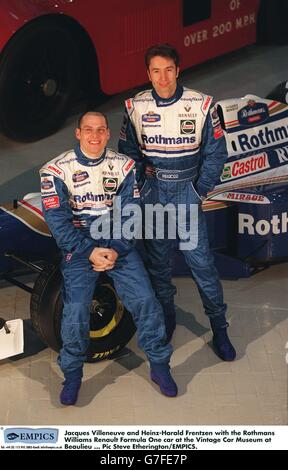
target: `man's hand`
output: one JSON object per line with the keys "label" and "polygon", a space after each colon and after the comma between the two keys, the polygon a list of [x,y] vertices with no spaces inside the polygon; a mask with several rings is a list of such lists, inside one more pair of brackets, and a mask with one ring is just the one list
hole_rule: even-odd
{"label": "man's hand", "polygon": [[112,249],[108,248],[104,248],[96,247],[92,252],[89,258],[90,262],[92,263],[93,269],[94,270],[98,272],[109,270],[114,268],[116,259],[117,259],[118,255],[116,251]]}
{"label": "man's hand", "polygon": [[109,254],[107,255],[107,259],[114,262],[114,265],[118,257],[118,254],[114,249],[110,248],[109,250],[108,248]]}

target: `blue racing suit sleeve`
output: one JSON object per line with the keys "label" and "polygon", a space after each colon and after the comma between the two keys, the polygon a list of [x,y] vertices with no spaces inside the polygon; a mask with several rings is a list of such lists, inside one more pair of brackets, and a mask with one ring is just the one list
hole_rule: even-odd
{"label": "blue racing suit sleeve", "polygon": [[207,193],[213,190],[222,173],[224,164],[227,158],[227,151],[225,138],[219,121],[216,117],[216,125],[213,126],[210,111],[208,113],[202,133],[201,158],[201,162],[199,172],[199,177],[196,183],[196,189],[200,196],[206,197]]}
{"label": "blue racing suit sleeve", "polygon": [[[73,226],[73,214],[69,202],[69,198],[68,189],[64,182],[58,178],[54,177],[54,181],[55,193],[48,197],[43,191],[42,194],[42,205],[43,215],[48,226],[59,247],[62,251],[80,254],[88,258],[96,246],[97,246],[95,241],[86,237],[81,231]],[[43,177],[47,176],[51,177],[51,175],[46,174],[42,174]]]}
{"label": "blue racing suit sleeve", "polygon": [[140,202],[139,193],[135,177],[135,170],[131,170],[119,188],[119,189],[114,200],[113,217],[113,224],[117,219],[117,223],[121,222],[119,226],[121,229],[121,235],[118,239],[112,238],[109,247],[114,249],[120,256],[124,256],[135,246],[135,239],[128,229],[128,225],[123,231],[123,226],[125,223],[131,216],[131,211],[133,211],[133,221],[135,225],[133,228],[133,233],[138,232],[141,222],[138,218],[141,217]]}
{"label": "blue racing suit sleeve", "polygon": [[118,144],[118,151],[123,154],[134,160],[136,164],[136,179],[140,186],[141,187],[144,181],[145,177],[144,162],[144,158],[139,145],[135,129],[131,121],[126,109],[125,110],[122,127],[121,127],[119,139]]}

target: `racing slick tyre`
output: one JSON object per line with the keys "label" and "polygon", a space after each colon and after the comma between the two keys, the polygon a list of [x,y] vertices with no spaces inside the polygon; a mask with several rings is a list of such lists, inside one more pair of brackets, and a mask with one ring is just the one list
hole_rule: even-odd
{"label": "racing slick tyre", "polygon": [[283,81],[285,82],[282,82],[278,85],[268,94],[266,98],[272,100],[278,101],[282,103],[288,104],[288,81]]}
{"label": "racing slick tyre", "polygon": [[[127,344],[134,334],[136,330],[134,323],[130,314],[124,307],[120,301],[114,289],[112,281],[105,275],[101,276],[95,288],[93,301],[91,307],[90,330],[90,343],[87,352],[87,362],[96,362],[105,359],[111,358]],[[63,306],[61,292],[62,276],[58,264],[45,269],[36,280],[31,297],[30,309],[32,324],[42,340],[49,346],[56,351],[60,350],[62,344],[60,332],[61,319]]]}
{"label": "racing slick tyre", "polygon": [[12,139],[28,142],[42,138],[55,132],[63,123],[71,103],[76,93],[79,82],[79,53],[77,44],[63,27],[43,21],[36,21],[20,29],[7,44],[0,57],[0,127],[2,132]]}

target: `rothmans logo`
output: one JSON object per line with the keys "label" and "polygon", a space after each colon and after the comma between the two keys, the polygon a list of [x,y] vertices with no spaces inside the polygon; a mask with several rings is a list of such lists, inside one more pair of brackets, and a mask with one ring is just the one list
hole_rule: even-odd
{"label": "rothmans logo", "polygon": [[48,190],[52,188],[53,186],[53,182],[51,181],[47,178],[43,178],[41,182],[41,188],[44,190]]}
{"label": "rothmans logo", "polygon": [[73,182],[81,182],[89,177],[88,173],[85,171],[78,170],[73,174],[72,178]]}
{"label": "rothmans logo", "polygon": [[178,145],[187,144],[191,144],[195,143],[195,136],[173,137],[165,137],[160,134],[158,135],[152,136],[148,136],[144,134],[141,135],[143,142],[144,145],[147,146],[150,144]]}
{"label": "rothmans logo", "polygon": [[247,105],[238,111],[238,119],[240,124],[246,126],[254,126],[255,124],[259,124],[265,122],[269,117],[269,113],[268,106],[264,103],[258,103],[254,100],[248,100]]}
{"label": "rothmans logo", "polygon": [[148,123],[155,122],[159,122],[161,120],[161,116],[160,115],[155,113],[152,111],[147,111],[149,112],[143,115],[142,116],[142,121],[145,122],[150,122]]}

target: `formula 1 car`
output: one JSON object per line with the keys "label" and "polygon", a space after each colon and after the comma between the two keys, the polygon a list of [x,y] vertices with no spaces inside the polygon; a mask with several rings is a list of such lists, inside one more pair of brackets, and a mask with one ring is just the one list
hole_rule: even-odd
{"label": "formula 1 car", "polygon": [[[207,217],[208,230],[210,242],[215,258],[216,265],[221,276],[233,278],[247,277],[270,264],[288,259],[288,245],[287,241],[288,217],[288,105],[272,99],[263,99],[253,95],[248,95],[243,98],[220,101],[217,105],[220,123],[226,139],[229,156],[218,184],[203,203],[203,209]],[[61,347],[60,326],[62,309],[61,290],[61,275],[59,269],[59,252],[43,218],[39,193],[24,196],[23,200],[3,205],[0,209],[0,267],[1,277],[31,292],[31,317],[34,327],[43,341],[57,351]],[[127,343],[135,332],[135,327],[129,313],[120,302],[110,281],[103,275],[95,288],[94,299],[91,307],[90,344],[87,354],[88,361],[92,362],[111,357]],[[33,289],[23,284],[15,276],[15,271],[22,265],[38,274]],[[179,251],[174,259],[174,274],[183,275],[189,272]]]}

